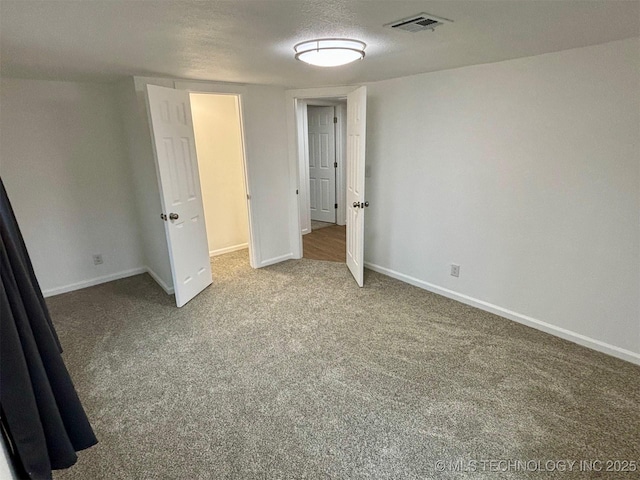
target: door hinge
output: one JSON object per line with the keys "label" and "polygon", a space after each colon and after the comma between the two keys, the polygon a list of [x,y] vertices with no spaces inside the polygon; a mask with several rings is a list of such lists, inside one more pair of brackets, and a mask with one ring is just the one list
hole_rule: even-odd
{"label": "door hinge", "polygon": [[336,209],[338,208],[338,204],[336,203],[334,206],[335,210]]}
{"label": "door hinge", "polygon": [[296,195],[300,194],[299,193],[299,191],[297,188],[296,190]]}
{"label": "door hinge", "polygon": [[338,163],[336,162],[334,162],[334,168],[337,168],[338,167]]}
{"label": "door hinge", "polygon": [[337,117],[334,117],[333,119],[333,123],[336,124],[337,124],[338,120]]}
{"label": "door hinge", "polygon": [[162,213],[161,214],[160,216],[162,220],[167,221],[167,217],[166,214]]}

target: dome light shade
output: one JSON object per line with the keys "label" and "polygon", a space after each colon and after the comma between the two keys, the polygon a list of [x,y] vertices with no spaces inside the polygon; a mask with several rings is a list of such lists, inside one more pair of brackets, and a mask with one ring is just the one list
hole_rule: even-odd
{"label": "dome light shade", "polygon": [[324,67],[332,67],[344,65],[364,58],[366,45],[365,43],[357,40],[345,39],[317,39],[314,40],[302,42],[294,46],[295,58],[309,64]]}

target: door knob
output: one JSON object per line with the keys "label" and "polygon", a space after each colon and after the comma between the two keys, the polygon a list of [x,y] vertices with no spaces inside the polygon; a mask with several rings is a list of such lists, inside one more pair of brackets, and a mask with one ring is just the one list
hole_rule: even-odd
{"label": "door knob", "polygon": [[363,205],[363,207],[367,207],[369,206],[369,202],[367,201],[365,201]]}
{"label": "door knob", "polygon": [[353,205],[354,208],[359,208],[360,206],[360,202],[354,202]]}
{"label": "door knob", "polygon": [[169,215],[169,219],[172,220],[177,220],[179,217],[179,215],[175,213],[170,213]]}

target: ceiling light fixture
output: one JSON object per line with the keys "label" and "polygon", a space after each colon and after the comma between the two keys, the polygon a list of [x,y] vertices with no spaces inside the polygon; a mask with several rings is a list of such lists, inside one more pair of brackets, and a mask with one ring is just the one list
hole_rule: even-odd
{"label": "ceiling light fixture", "polygon": [[365,43],[357,40],[347,39],[330,39],[318,39],[299,43],[294,46],[295,58],[309,64],[324,67],[332,67],[344,65],[364,58],[366,45]]}

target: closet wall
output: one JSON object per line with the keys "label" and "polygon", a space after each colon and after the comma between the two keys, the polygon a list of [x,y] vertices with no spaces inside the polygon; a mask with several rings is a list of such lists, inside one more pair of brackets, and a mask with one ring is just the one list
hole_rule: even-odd
{"label": "closet wall", "polygon": [[203,200],[210,255],[217,255],[248,247],[248,219],[243,167],[241,131],[237,97],[233,95],[199,94],[190,94]]}

